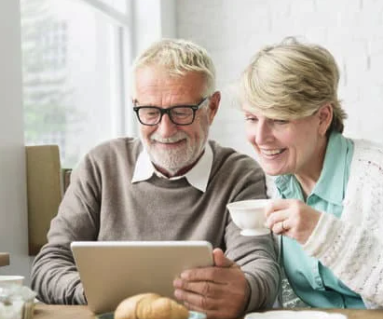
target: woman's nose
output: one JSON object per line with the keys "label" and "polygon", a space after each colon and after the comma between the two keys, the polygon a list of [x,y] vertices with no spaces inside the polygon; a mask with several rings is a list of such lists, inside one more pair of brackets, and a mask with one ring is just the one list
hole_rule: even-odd
{"label": "woman's nose", "polygon": [[255,139],[256,143],[261,145],[264,144],[272,139],[272,130],[269,123],[267,121],[259,120],[258,123],[257,128],[256,126]]}

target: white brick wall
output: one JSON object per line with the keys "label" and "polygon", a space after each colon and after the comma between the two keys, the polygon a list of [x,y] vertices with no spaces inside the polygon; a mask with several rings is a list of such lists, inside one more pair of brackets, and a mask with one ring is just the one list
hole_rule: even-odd
{"label": "white brick wall", "polygon": [[211,137],[223,143],[253,156],[253,152],[245,140],[242,113],[232,110],[233,98],[229,88],[236,80],[254,53],[264,45],[278,42],[287,36],[300,36],[309,41],[323,45],[333,53],[341,70],[341,80],[339,90],[339,96],[350,118],[346,122],[345,136],[370,139],[383,143],[383,1],[378,0],[177,0],[177,36],[195,41],[205,47],[211,54],[217,67],[218,87],[223,93],[221,109],[212,128]]}

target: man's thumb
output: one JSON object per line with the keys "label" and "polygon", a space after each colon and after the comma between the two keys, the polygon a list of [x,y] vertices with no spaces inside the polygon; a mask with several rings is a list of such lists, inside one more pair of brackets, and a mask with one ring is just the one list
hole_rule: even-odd
{"label": "man's thumb", "polygon": [[226,257],[223,252],[220,248],[217,248],[213,250],[213,253],[214,265],[218,267],[227,268],[231,267],[235,265],[235,263]]}

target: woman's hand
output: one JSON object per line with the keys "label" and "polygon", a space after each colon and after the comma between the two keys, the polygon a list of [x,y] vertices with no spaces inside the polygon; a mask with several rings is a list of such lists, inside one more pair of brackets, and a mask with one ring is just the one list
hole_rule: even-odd
{"label": "woman's hand", "polygon": [[266,214],[266,226],[272,230],[276,234],[281,234],[297,240],[301,244],[305,244],[308,238],[309,238],[317,224],[322,213],[314,209],[299,200],[293,199],[277,199],[279,200],[274,200],[267,206],[265,214]]}

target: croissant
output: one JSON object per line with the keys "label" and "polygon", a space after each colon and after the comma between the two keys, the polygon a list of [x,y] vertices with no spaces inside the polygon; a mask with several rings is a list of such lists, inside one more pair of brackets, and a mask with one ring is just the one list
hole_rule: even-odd
{"label": "croissant", "polygon": [[146,294],[141,294],[130,297],[122,301],[115,310],[114,319],[187,319],[189,315],[188,309],[169,298],[163,297],[157,294],[151,293],[144,293]]}

